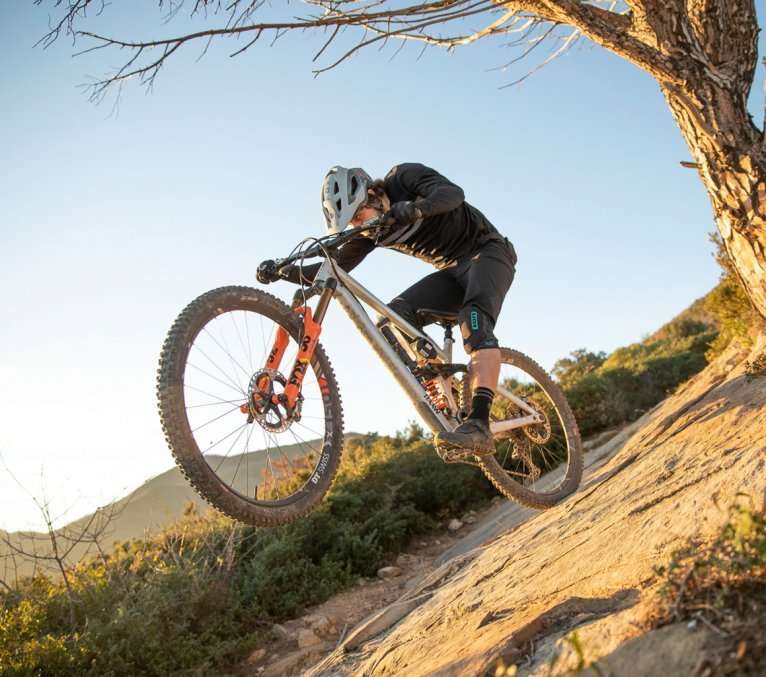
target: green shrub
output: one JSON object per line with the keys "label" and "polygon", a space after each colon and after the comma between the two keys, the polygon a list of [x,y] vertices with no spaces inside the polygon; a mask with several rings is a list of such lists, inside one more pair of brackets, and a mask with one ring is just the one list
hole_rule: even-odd
{"label": "green shrub", "polygon": [[297,616],[305,607],[319,603],[363,576],[372,576],[416,535],[428,532],[441,520],[487,502],[495,492],[476,467],[444,465],[420,427],[413,425],[392,439],[375,435],[350,436],[339,475],[323,505],[299,522],[276,529],[256,529],[235,524],[216,514],[202,515],[190,508],[179,523],[150,539],[121,544],[102,558],[85,561],[68,573],[70,592],[62,582],[40,577],[23,581],[16,590],[0,592],[0,673],[15,675],[159,675],[193,672],[202,674],[232,668],[276,622]]}
{"label": "green shrub", "polygon": [[556,363],[553,370],[573,410],[582,434],[586,436],[634,420],[663,399],[680,384],[704,368],[707,363],[706,353],[716,334],[706,323],[693,321],[683,321],[667,325],[660,338],[618,349],[608,356],[603,353],[594,354],[585,350],[577,350],[569,357]]}
{"label": "green shrub", "polygon": [[722,270],[718,284],[705,299],[705,309],[715,316],[720,329],[720,334],[712,345],[709,356],[711,358],[718,354],[735,338],[739,338],[748,346],[751,342],[751,333],[755,327],[763,327],[763,319],[755,310],[747,295],[718,234],[713,232],[709,237],[715,246],[714,257]]}

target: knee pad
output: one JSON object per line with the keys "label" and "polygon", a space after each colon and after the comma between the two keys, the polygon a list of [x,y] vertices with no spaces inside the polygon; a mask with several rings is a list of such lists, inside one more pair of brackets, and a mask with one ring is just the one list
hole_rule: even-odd
{"label": "knee pad", "polygon": [[471,305],[464,308],[458,313],[458,320],[464,345],[466,352],[470,354],[476,350],[488,348],[496,348],[500,346],[493,332],[494,326],[494,322],[491,317],[484,312],[479,307]]}

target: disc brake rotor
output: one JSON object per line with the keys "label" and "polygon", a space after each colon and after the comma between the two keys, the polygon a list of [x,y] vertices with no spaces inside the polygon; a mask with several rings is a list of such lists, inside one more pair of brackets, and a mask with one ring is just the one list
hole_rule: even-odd
{"label": "disc brake rotor", "polygon": [[271,432],[282,432],[288,429],[293,422],[299,420],[303,398],[300,394],[295,406],[289,413],[286,409],[283,394],[287,381],[281,373],[272,369],[264,369],[254,374],[250,380],[248,387],[248,402],[247,409],[249,414],[248,422],[257,421],[262,428]]}

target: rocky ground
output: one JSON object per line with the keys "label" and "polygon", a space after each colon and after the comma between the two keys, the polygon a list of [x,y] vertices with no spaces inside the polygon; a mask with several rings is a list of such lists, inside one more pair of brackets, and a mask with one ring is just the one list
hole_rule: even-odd
{"label": "rocky ground", "polygon": [[270,638],[266,644],[252,653],[242,671],[244,674],[268,677],[290,676],[299,674],[327,656],[341,644],[348,645],[349,639],[359,624],[366,620],[365,627],[369,626],[371,617],[385,610],[404,595],[421,585],[426,578],[439,568],[445,553],[469,540],[470,536],[507,502],[498,496],[487,509],[479,512],[471,511],[457,520],[446,521],[442,526],[443,532],[426,540],[415,540],[406,553],[401,554],[391,566],[383,567],[373,579],[361,578],[354,589],[336,595],[323,604],[311,609],[300,618],[273,626]]}
{"label": "rocky ground", "polygon": [[[358,588],[334,598],[304,617],[274,630],[281,637],[250,656],[249,675],[385,675],[567,674],[570,669],[611,675],[760,674],[757,625],[751,642],[736,642],[737,624],[726,627],[704,620],[684,621],[652,630],[646,619],[653,613],[657,597],[656,568],[668,564],[676,550],[688,542],[711,542],[731,516],[727,508],[745,493],[760,511],[766,506],[766,377],[747,377],[748,366],[766,350],[766,337],[748,355],[732,349],[623,433],[589,453],[591,470],[578,493],[554,509],[540,513],[516,507],[513,519],[502,524],[495,509],[465,528],[481,539],[461,538],[463,531],[420,545],[398,560],[399,576],[361,583]],[[747,613],[735,622],[753,625]],[[498,527],[487,531],[488,519]]]}

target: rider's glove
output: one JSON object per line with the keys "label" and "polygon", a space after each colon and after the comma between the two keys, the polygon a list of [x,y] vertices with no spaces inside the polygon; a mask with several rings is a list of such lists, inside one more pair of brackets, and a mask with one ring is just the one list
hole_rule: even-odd
{"label": "rider's glove", "polygon": [[423,216],[421,210],[417,207],[415,202],[409,201],[401,201],[393,204],[389,210],[383,216],[383,223],[387,225],[396,225],[404,227],[412,224]]}
{"label": "rider's glove", "polygon": [[256,275],[256,279],[263,284],[268,284],[278,279],[276,264],[274,260],[265,260],[257,266]]}

